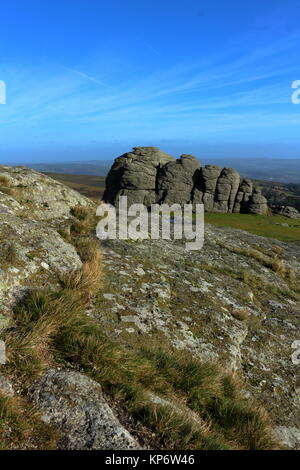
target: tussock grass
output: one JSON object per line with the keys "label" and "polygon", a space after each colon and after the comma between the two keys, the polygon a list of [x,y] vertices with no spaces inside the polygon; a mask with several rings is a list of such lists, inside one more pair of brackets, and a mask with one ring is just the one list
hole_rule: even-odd
{"label": "tussock grass", "polygon": [[298,287],[299,288],[297,275],[294,269],[293,269],[289,267],[285,269],[287,270],[286,271],[285,274],[287,279],[291,286]]}
{"label": "tussock grass", "polygon": [[5,177],[7,176],[1,175],[0,176],[0,186],[2,187],[6,187],[6,188],[10,187],[10,182],[9,178]]}
{"label": "tussock grass", "polygon": [[[102,285],[103,278],[101,266],[102,259],[102,255],[98,245],[95,244],[95,250],[92,255],[89,247],[85,246],[84,250],[84,255],[87,260],[83,265],[82,269],[73,271],[62,275],[60,275],[60,280],[63,287],[70,291],[78,293],[82,293],[86,295],[90,298],[98,292]],[[94,246],[94,243],[91,245]]]}
{"label": "tussock grass", "polygon": [[96,210],[94,207],[78,205],[71,209],[71,214],[78,220],[74,220],[74,221],[71,227],[71,231],[73,232],[73,236],[84,235],[90,235],[92,231],[96,229],[97,220],[96,215]]}
{"label": "tussock grass", "polygon": [[17,250],[14,243],[13,243],[9,241],[5,241],[1,243],[0,248],[0,263],[7,263],[12,264],[17,262],[18,260],[18,255]]}
{"label": "tussock grass", "polygon": [[253,259],[257,261],[264,266],[270,269],[279,275],[287,280],[291,288],[297,287],[297,276],[295,272],[291,267],[287,266],[285,262],[281,256],[282,252],[282,248],[278,247],[273,247],[273,256],[269,256],[255,249],[251,248],[252,249],[229,245],[220,241],[216,243],[221,247],[226,249],[234,253],[242,255]]}
{"label": "tussock grass", "polygon": [[276,256],[273,261],[271,267],[274,272],[282,276],[286,273],[286,266],[284,260],[278,256]]}
{"label": "tussock grass", "polygon": [[[10,355],[10,368],[13,364],[20,372],[28,371],[28,365],[32,360],[32,353],[40,362],[40,371],[51,364],[54,360],[59,363],[70,364],[101,383],[104,391],[114,397],[122,398],[128,410],[134,418],[148,426],[161,437],[164,447],[182,449],[273,448],[275,444],[272,439],[268,420],[262,415],[257,415],[253,403],[240,397],[240,385],[234,377],[221,371],[217,365],[201,363],[182,352],[169,352],[140,349],[136,351],[129,351],[109,339],[103,332],[100,326],[85,314],[86,302],[83,297],[71,295],[72,288],[63,288],[59,293],[41,292],[32,293],[17,311],[18,326],[27,340],[25,351],[18,343],[17,364]],[[154,404],[148,399],[149,390],[181,403],[185,403],[198,414],[206,426],[191,423],[173,409]],[[11,343],[7,350],[11,353]],[[77,284],[73,291],[78,292]]]}
{"label": "tussock grass", "polygon": [[272,248],[273,254],[274,252],[276,256],[277,255],[279,256],[283,254],[283,248],[278,246],[279,245],[274,245]]}
{"label": "tussock grass", "polygon": [[4,175],[0,175],[0,192],[1,192],[10,196],[13,196],[15,193],[14,188],[11,187],[11,183],[9,178]]}
{"label": "tussock grass", "polygon": [[56,431],[46,424],[42,422],[39,414],[33,406],[25,400],[19,397],[8,397],[0,394],[0,450],[6,450],[29,449],[41,448],[47,450],[54,449],[58,435]]}
{"label": "tussock grass", "polygon": [[[277,447],[271,435],[269,419],[255,404],[242,396],[240,391],[242,387],[236,377],[221,370],[216,364],[202,363],[192,358],[188,353],[173,351],[167,352],[139,344],[134,349],[128,350],[123,346],[114,342],[103,333],[101,326],[85,313],[103,281],[101,255],[98,243],[90,236],[92,224],[89,213],[79,208],[75,212],[79,222],[86,223],[84,232],[71,231],[71,237],[83,261],[82,269],[59,276],[61,287],[58,291],[44,289],[31,292],[15,309],[14,325],[7,331],[5,338],[8,358],[7,373],[24,386],[51,366],[62,365],[80,370],[100,383],[106,393],[116,400],[121,400],[127,410],[136,421],[141,422],[160,437],[164,449],[271,449]],[[155,404],[150,400],[149,393],[154,393],[165,397],[175,405],[171,407]],[[192,421],[179,412],[181,404],[185,404],[199,416],[199,423]],[[0,436],[0,445],[7,446],[7,442]],[[22,411],[22,405],[17,404],[18,412]],[[178,402],[178,413],[175,409]]]}
{"label": "tussock grass", "polygon": [[71,209],[71,213],[72,215],[80,220],[86,220],[90,215],[91,210],[93,210],[89,207],[80,205],[77,205]]}
{"label": "tussock grass", "polygon": [[261,251],[256,250],[258,249],[250,248],[246,248],[237,246],[229,245],[221,241],[217,241],[216,243],[222,248],[224,248],[231,252],[245,256],[249,258],[251,258],[257,261],[264,266],[273,269],[273,267],[274,259],[269,257]]}
{"label": "tussock grass", "polygon": [[235,309],[237,310],[233,310],[231,313],[233,317],[240,321],[246,321],[249,319],[250,315],[249,310],[245,309]]}
{"label": "tussock grass", "polygon": [[102,278],[101,253],[99,247],[91,259],[83,264],[81,269],[60,276],[62,288],[58,292],[49,290],[33,291],[15,309],[15,327],[8,332],[5,339],[8,352],[9,368],[17,370],[23,379],[31,379],[34,375],[42,373],[46,368],[53,364],[52,353],[52,342],[54,337],[60,329],[76,320],[80,315],[84,315],[85,310],[88,306],[91,298],[101,286]]}

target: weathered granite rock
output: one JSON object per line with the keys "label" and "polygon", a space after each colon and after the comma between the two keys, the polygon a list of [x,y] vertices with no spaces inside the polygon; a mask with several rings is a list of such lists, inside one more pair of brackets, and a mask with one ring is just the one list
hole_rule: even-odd
{"label": "weathered granite rock", "polygon": [[275,437],[284,445],[292,449],[296,450],[300,450],[300,431],[298,428],[292,427],[279,426],[275,428]]}
{"label": "weathered granite rock", "polygon": [[294,219],[298,219],[300,218],[300,214],[296,208],[289,206],[275,205],[271,205],[270,207],[274,215],[281,215],[290,218]]}
{"label": "weathered granite rock", "polygon": [[201,169],[196,180],[194,195],[194,203],[203,203],[207,212],[213,211],[214,205],[215,193],[218,179],[220,175],[222,170],[220,167],[213,165],[207,165]]}
{"label": "weathered granite rock", "polygon": [[0,315],[0,330],[8,325],[10,308],[29,288],[48,285],[57,282],[57,273],[71,270],[81,267],[81,262],[74,246],[67,242],[59,233],[60,229],[69,228],[74,220],[70,210],[78,205],[90,207],[91,211],[95,211],[95,206],[90,200],[52,179],[27,168],[17,167],[0,166],[0,302],[1,306]]}
{"label": "weathered granite rock", "polygon": [[43,413],[42,418],[44,422],[57,426],[62,433],[62,437],[58,444],[58,448],[68,450],[140,450],[139,444],[120,423],[103,397],[101,386],[89,378],[77,372],[50,369],[40,381],[31,387],[29,396]]}
{"label": "weathered granite rock", "polygon": [[[282,242],[229,228],[211,226],[205,223],[205,242],[202,250],[190,252],[186,250],[183,241],[147,240],[140,242],[112,240],[107,243],[104,254],[104,269],[107,285],[104,295],[97,300],[91,314],[116,342],[135,347],[138,337],[142,343],[150,338],[156,346],[160,344],[167,350],[175,348],[203,361],[215,361],[223,368],[237,371],[245,380],[245,393],[255,398],[270,412],[274,427],[294,428],[293,435],[300,430],[300,400],[299,367],[292,362],[293,342],[299,339],[300,313],[300,298],[296,287],[284,276],[272,270],[272,262],[280,250],[284,265],[300,279],[300,247],[295,244]],[[267,268],[265,260],[270,262]],[[136,275],[137,271],[143,275]]]}
{"label": "weathered granite rock", "polygon": [[256,188],[254,188],[253,192],[249,199],[248,212],[252,214],[263,215],[267,214],[268,210],[268,207],[267,200],[262,194],[260,189]]}
{"label": "weathered granite rock", "polygon": [[193,155],[182,155],[178,160],[169,162],[162,167],[158,169],[157,180],[158,202],[163,202],[169,204],[177,203],[180,204],[188,203],[192,201],[192,193],[195,182],[195,177],[200,167],[200,163]]}
{"label": "weathered granite rock", "polygon": [[[5,199],[4,204],[9,206],[13,209],[19,209],[27,212],[32,219],[41,220],[47,220],[56,219],[70,215],[70,209],[78,204],[93,208],[93,202],[77,192],[57,181],[26,167],[12,167],[0,165],[0,203],[1,205],[1,199]],[[6,180],[5,187],[1,182],[2,177]]]}
{"label": "weathered granite rock", "polygon": [[240,212],[258,214],[265,214],[268,209],[267,202],[259,190],[255,189],[251,180],[243,180],[240,185],[240,174],[232,168],[221,168],[214,165],[210,165],[200,168],[200,162],[193,155],[183,155],[177,160],[154,147],[138,147],[116,159],[106,179],[106,189],[103,197],[104,201],[117,206],[120,196],[127,196],[127,204],[141,203],[149,207],[152,203],[183,204],[189,203],[196,204],[204,204],[205,212]]}
{"label": "weathered granite rock", "polygon": [[[106,184],[106,190],[103,199],[113,204],[117,203],[119,196],[124,195],[128,196],[128,203],[138,202],[139,203],[150,203],[155,202],[156,181],[158,168],[171,161],[175,161],[174,158],[162,152],[157,147],[135,147],[132,152],[128,152],[116,159],[107,177]],[[137,193],[131,193],[132,190],[137,191]]]}
{"label": "weathered granite rock", "polygon": [[213,206],[214,212],[232,212],[233,210],[235,200],[238,190],[240,182],[240,176],[237,171],[231,168],[224,168],[221,173],[220,177],[218,179],[216,187],[214,208]]}
{"label": "weathered granite rock", "polygon": [[14,394],[13,386],[12,385],[10,381],[4,376],[0,374],[0,393],[7,396],[13,396]]}
{"label": "weathered granite rock", "polygon": [[235,201],[233,212],[238,213],[246,213],[248,212],[249,200],[253,192],[253,184],[251,180],[249,179],[243,179],[238,190]]}

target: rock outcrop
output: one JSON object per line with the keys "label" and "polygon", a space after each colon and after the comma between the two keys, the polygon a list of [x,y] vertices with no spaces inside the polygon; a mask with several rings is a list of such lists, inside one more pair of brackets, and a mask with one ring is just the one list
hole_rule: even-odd
{"label": "rock outcrop", "polygon": [[290,206],[276,205],[271,205],[270,207],[274,215],[280,215],[293,219],[300,219],[300,214],[296,208]]}
{"label": "rock outcrop", "polygon": [[112,168],[107,177],[105,197],[106,201],[116,201],[121,196],[126,195],[128,199],[128,204],[137,203],[142,203],[148,205],[156,201],[157,173],[159,168],[167,163],[175,160],[174,158],[160,151],[154,147],[140,147],[116,159]]}
{"label": "rock outcrop", "polygon": [[241,180],[239,173],[231,168],[223,168],[213,165],[200,166],[200,162],[193,155],[183,155],[177,160],[154,147],[135,147],[133,151],[125,154],[116,159],[106,179],[106,188],[103,198],[105,202],[116,205],[120,196],[127,196],[129,206],[133,203],[142,203],[148,207],[153,203],[168,204],[203,203],[206,212],[236,212],[258,214],[265,214],[268,210],[267,201],[262,194],[259,189],[255,188],[250,180]]}
{"label": "rock outcrop", "polygon": [[57,272],[69,271],[80,267],[81,262],[75,248],[67,242],[60,234],[62,230],[69,228],[73,219],[71,209],[78,205],[90,207],[94,210],[92,201],[54,180],[25,167],[13,167],[0,166],[0,303],[1,307],[0,316],[0,330],[6,326],[7,320],[5,313],[14,302],[31,286],[42,286],[53,281]]}
{"label": "rock outcrop", "polygon": [[163,166],[158,168],[157,175],[157,195],[156,200],[161,203],[171,204],[176,203],[182,204],[191,202],[192,193],[196,176],[199,169],[199,161],[194,157],[190,155],[182,155],[180,159],[169,162]]}
{"label": "rock outcrop", "polygon": [[103,396],[100,384],[79,373],[66,370],[49,370],[41,381],[31,386],[30,397],[43,412],[43,421],[56,426],[61,432],[62,436],[58,443],[58,448],[66,450],[139,450],[140,446],[127,430],[122,426]]}

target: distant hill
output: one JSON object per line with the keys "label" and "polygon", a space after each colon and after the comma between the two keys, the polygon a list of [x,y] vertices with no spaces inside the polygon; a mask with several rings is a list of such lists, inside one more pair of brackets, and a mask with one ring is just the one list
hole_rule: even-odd
{"label": "distant hill", "polygon": [[251,158],[247,159],[231,158],[224,158],[220,159],[214,159],[214,162],[203,161],[204,164],[211,163],[222,166],[235,168],[241,175],[243,177],[254,179],[287,183],[300,183],[300,159],[293,159]]}
{"label": "distant hill", "polygon": [[269,204],[282,205],[295,207],[300,213],[300,184],[292,183],[286,183],[276,182],[264,181],[258,180],[260,181],[256,181],[261,188],[264,195],[268,200]]}
{"label": "distant hill", "polygon": [[77,191],[87,197],[100,200],[104,192],[105,186],[105,177],[101,176],[68,174],[56,173],[45,172],[46,175],[56,180]]}
{"label": "distant hill", "polygon": [[[255,180],[256,184],[261,187],[263,195],[268,199],[269,204],[284,205],[295,207],[300,213],[300,184],[275,182],[269,181]],[[102,197],[105,187],[105,177],[103,176],[66,174],[45,172],[47,175],[79,192],[87,197],[94,199],[98,199]]]}
{"label": "distant hill", "polygon": [[[230,167],[234,168],[240,173],[242,177],[261,180],[285,183],[296,183],[300,184],[300,159],[293,159],[249,158],[245,159],[237,158],[217,158],[208,160],[204,159],[200,159],[202,164],[214,164],[223,167]],[[106,176],[113,162],[113,160],[92,160],[84,162],[76,162],[28,164],[28,166],[38,171],[53,173],[60,173],[78,175]]]}
{"label": "distant hill", "polygon": [[54,163],[50,163],[28,164],[29,167],[37,171],[47,173],[59,173],[77,175],[83,175],[106,176],[113,162],[112,160],[104,160],[100,161],[74,162]]}

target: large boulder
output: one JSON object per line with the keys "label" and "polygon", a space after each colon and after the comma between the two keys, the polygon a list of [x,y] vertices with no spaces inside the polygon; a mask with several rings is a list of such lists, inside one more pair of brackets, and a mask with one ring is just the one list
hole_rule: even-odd
{"label": "large boulder", "polygon": [[200,167],[200,163],[193,155],[182,155],[178,160],[170,162],[158,169],[157,179],[158,201],[170,204],[176,203],[181,204],[192,202],[192,192],[194,187],[196,174]]}
{"label": "large boulder", "polygon": [[137,203],[141,203],[148,207],[155,203],[171,205],[175,203],[183,205],[187,203],[198,204],[203,204],[206,212],[267,214],[268,210],[267,201],[262,194],[259,189],[254,188],[251,180],[245,179],[241,182],[239,173],[234,168],[224,168],[214,165],[207,165],[201,168],[199,160],[191,155],[183,155],[177,160],[155,147],[135,147],[133,151],[125,154],[116,159],[106,179],[106,189],[103,197],[103,201],[117,206],[120,196],[127,196],[128,206]]}
{"label": "large boulder", "polygon": [[137,203],[141,203],[150,204],[155,201],[156,181],[158,168],[175,159],[169,155],[162,152],[157,147],[135,147],[132,152],[128,152],[116,159],[106,179],[106,189],[103,198],[106,202],[116,205],[120,196],[128,196],[128,204]]}
{"label": "large boulder", "polygon": [[91,212],[95,214],[96,208],[92,201],[60,183],[46,176],[24,167],[16,167],[0,166],[0,330],[8,326],[11,308],[25,292],[33,286],[50,286],[57,282],[58,274],[76,269],[81,267],[81,261],[74,246],[68,242],[63,235],[63,231],[67,232],[74,220],[72,209],[78,205],[90,208]]}
{"label": "large boulder", "polygon": [[233,210],[233,212],[238,213],[247,213],[248,211],[249,200],[253,192],[253,184],[251,180],[249,179],[243,179],[241,183],[237,193]]}
{"label": "large boulder", "polygon": [[289,218],[296,219],[300,219],[300,214],[296,208],[290,206],[276,205],[271,205],[270,207],[274,215],[281,215]]}
{"label": "large boulder", "polygon": [[235,200],[238,190],[240,182],[240,177],[239,173],[235,170],[231,168],[224,168],[221,173],[220,177],[219,177],[217,182],[215,196],[215,200],[213,208],[215,212],[232,212],[234,207]]}
{"label": "large boulder", "polygon": [[248,211],[250,214],[261,215],[266,215],[268,212],[268,205],[267,200],[263,195],[260,189],[258,188],[254,188],[253,192],[249,199],[249,202]]}
{"label": "large boulder", "polygon": [[197,176],[194,194],[194,203],[203,203],[206,211],[209,212],[213,211],[214,207],[215,193],[218,179],[220,175],[222,170],[219,166],[213,165],[207,165],[201,169]]}
{"label": "large boulder", "polygon": [[29,395],[33,401],[43,413],[42,418],[44,422],[56,426],[61,432],[62,436],[58,444],[58,449],[71,450],[137,450],[141,448],[137,442],[121,424],[104,398],[100,384],[80,373],[66,370],[58,370],[50,369],[40,381],[32,386]]}
{"label": "large boulder", "polygon": [[92,201],[79,194],[78,192],[51,178],[26,167],[13,167],[0,165],[0,205],[3,200],[3,205],[11,207],[12,210],[22,212],[22,218],[27,216],[33,219],[42,221],[57,219],[69,216],[71,208],[80,205],[93,208],[94,205]]}

